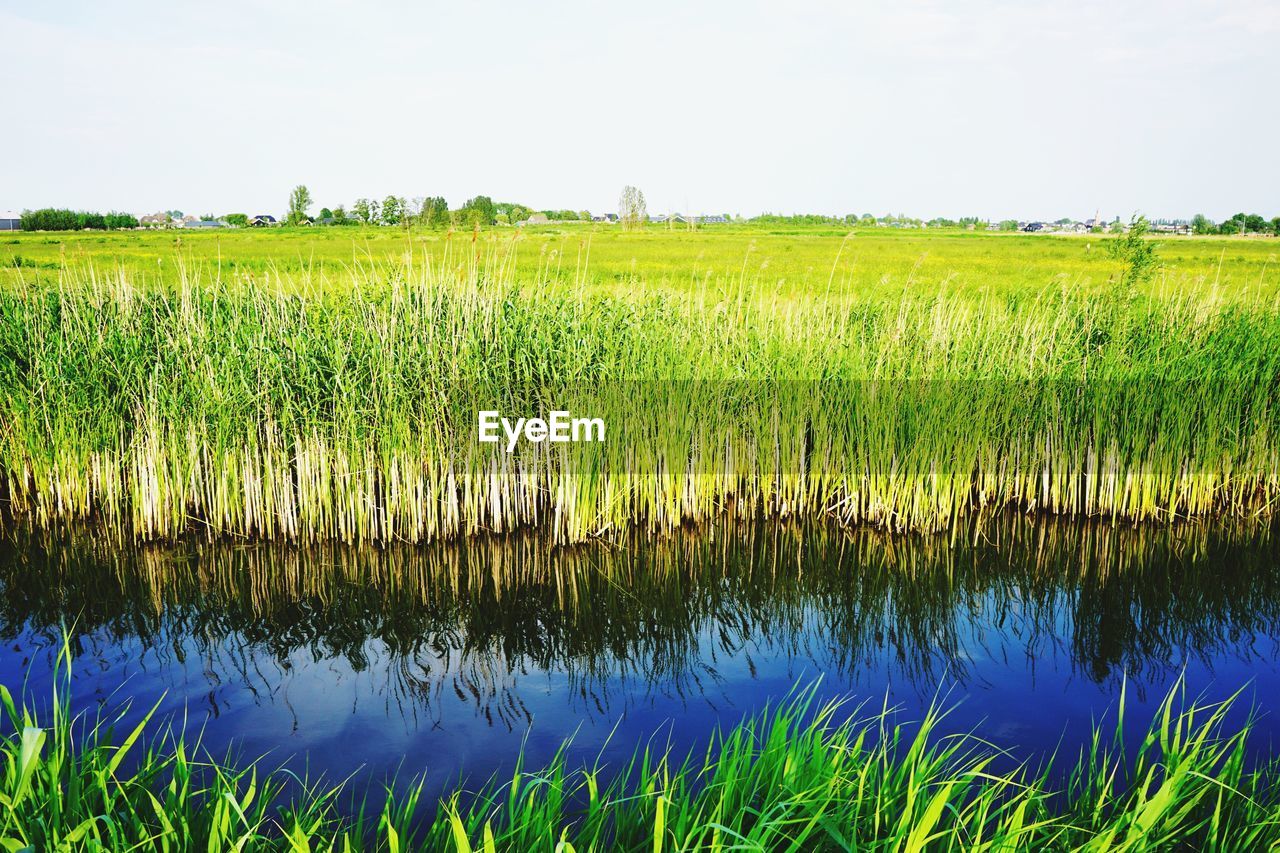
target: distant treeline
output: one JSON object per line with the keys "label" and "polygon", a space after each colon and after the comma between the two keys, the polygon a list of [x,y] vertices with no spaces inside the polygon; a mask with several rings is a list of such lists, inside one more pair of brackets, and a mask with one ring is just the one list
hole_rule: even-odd
{"label": "distant treeline", "polygon": [[107,230],[139,227],[139,220],[131,214],[120,212],[101,213],[52,208],[45,208],[32,211],[24,211],[20,218],[21,229],[25,231],[89,230]]}
{"label": "distant treeline", "polygon": [[1220,223],[1215,223],[1203,215],[1197,214],[1191,221],[1192,231],[1197,234],[1272,234],[1280,236],[1280,215],[1268,220],[1260,214],[1238,213]]}
{"label": "distant treeline", "polygon": [[588,220],[592,218],[589,211],[558,210],[538,210],[519,203],[493,201],[489,196],[480,195],[469,199],[460,207],[451,209],[443,197],[420,197],[412,199],[391,195],[381,200],[366,198],[358,199],[349,210],[343,206],[320,209],[318,221],[335,225],[416,225],[428,227],[466,227],[517,224],[540,212],[549,220],[566,221]]}
{"label": "distant treeline", "polygon": [[[390,195],[381,200],[360,198],[350,207],[321,208],[316,222],[327,225],[412,225],[436,228],[517,225],[539,214],[552,221],[590,221],[593,215],[587,210],[552,209],[538,210],[519,203],[493,201],[489,196],[479,195],[467,200],[461,207],[451,209],[443,197],[419,197],[412,199]],[[724,214],[724,220],[767,225],[879,225],[921,227],[952,227],[1018,231],[1022,223],[1012,219],[989,224],[978,217],[920,219],[900,214],[877,216],[870,213],[839,215],[766,213],[745,219]],[[138,217],[122,212],[101,213],[54,208],[45,208],[21,213],[21,229],[27,231],[111,230],[140,227]],[[1280,215],[1270,219],[1258,214],[1237,213],[1219,224],[1199,213],[1189,221],[1191,232],[1202,235],[1265,234],[1280,235]],[[294,225],[311,221],[304,208],[291,210],[284,221]],[[240,212],[219,218],[227,226],[249,225],[249,217]],[[1091,222],[1094,231],[1103,231],[1104,223]],[[171,211],[172,219],[181,219],[181,211]],[[1055,224],[1069,224],[1070,219],[1059,219]],[[1183,219],[1169,224],[1189,224]],[[216,220],[211,213],[202,218]]]}

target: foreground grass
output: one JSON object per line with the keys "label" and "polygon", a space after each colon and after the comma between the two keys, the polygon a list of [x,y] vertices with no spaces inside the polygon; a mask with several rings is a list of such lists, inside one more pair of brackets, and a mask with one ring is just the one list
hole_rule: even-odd
{"label": "foreground grass", "polygon": [[[1268,298],[1221,301],[1211,295],[1148,297],[1115,286],[1097,295],[1055,287],[1032,293],[954,298],[944,288],[889,302],[852,297],[778,301],[730,279],[709,283],[695,296],[599,297],[518,277],[508,254],[348,269],[346,288],[311,290],[304,278],[219,280],[207,267],[156,283],[85,269],[69,272],[57,283],[0,292],[0,491],[11,513],[43,525],[89,520],[122,537],[253,536],[294,540],[418,541],[535,526],[574,542],[640,525],[657,531],[734,509],[921,530],[948,529],[962,516],[1005,508],[1160,521],[1208,514],[1267,515],[1280,497],[1280,305]],[[605,444],[524,446],[514,453],[475,441],[478,409],[529,418],[558,408],[607,421]]]}
{"label": "foreground grass", "polygon": [[[1090,746],[1069,767],[1051,758],[1017,766],[973,735],[947,735],[944,714],[933,712],[913,727],[896,726],[887,711],[859,720],[843,705],[816,706],[803,693],[714,737],[704,752],[680,758],[662,750],[643,749],[624,767],[569,767],[563,757],[536,771],[519,765],[509,780],[473,794],[454,793],[434,807],[422,801],[421,788],[397,786],[381,810],[338,810],[353,794],[340,787],[310,786],[287,774],[200,758],[200,748],[164,734],[149,717],[128,732],[114,732],[111,720],[72,716],[64,691],[52,696],[52,718],[44,722],[0,688],[0,848],[7,850],[614,850],[775,849],[1036,850],[1262,849],[1280,841],[1280,799],[1273,765],[1251,771],[1245,757],[1249,725],[1230,731],[1224,724],[1232,703],[1197,704],[1177,689],[1165,700],[1135,752],[1124,754],[1122,697],[1116,723],[1096,729]],[[63,652],[62,675],[69,673],[70,654]]]}

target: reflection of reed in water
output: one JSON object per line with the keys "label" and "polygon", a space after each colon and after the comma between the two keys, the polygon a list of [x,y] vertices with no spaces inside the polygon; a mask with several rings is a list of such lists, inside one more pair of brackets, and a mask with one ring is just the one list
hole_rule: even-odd
{"label": "reflection of reed in water", "polygon": [[830,668],[849,676],[885,667],[928,685],[942,673],[964,678],[982,642],[1019,643],[1035,656],[1064,655],[1095,681],[1177,665],[1185,654],[1209,657],[1280,623],[1280,574],[1270,528],[1197,524],[1146,529],[1001,516],[955,541],[943,536],[905,536],[820,525],[724,522],[669,537],[556,548],[534,535],[475,539],[449,545],[360,549],[331,543],[303,548],[217,544],[118,550],[92,538],[57,541],[28,533],[0,555],[0,628],[8,635],[51,628],[74,616],[79,631],[158,642],[190,641],[212,662],[220,650],[263,652],[280,664],[296,653],[345,658],[356,672],[384,668],[369,655],[389,655],[381,691],[391,700],[434,708],[453,697],[472,704],[495,725],[520,726],[531,714],[520,698],[521,681],[545,672],[565,673],[584,713],[615,714],[610,695],[632,695],[638,687],[693,698],[712,698],[728,667],[755,675],[757,660],[782,658],[803,669]]}

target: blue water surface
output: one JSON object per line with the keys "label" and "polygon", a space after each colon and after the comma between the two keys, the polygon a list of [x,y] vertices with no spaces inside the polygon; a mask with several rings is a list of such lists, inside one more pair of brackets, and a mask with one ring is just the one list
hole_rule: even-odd
{"label": "blue water surface", "polygon": [[620,768],[638,747],[701,749],[714,732],[808,689],[818,701],[845,700],[845,713],[867,717],[888,706],[908,725],[936,705],[947,709],[942,732],[971,732],[1008,754],[1005,763],[1079,754],[1097,721],[1113,721],[1124,691],[1130,750],[1169,691],[1180,685],[1190,699],[1220,700],[1242,690],[1231,724],[1258,713],[1250,748],[1258,758],[1272,755],[1280,696],[1280,546],[1270,530],[1207,525],[1160,529],[1013,520],[959,537],[910,537],[763,522],[724,524],[657,540],[558,549],[532,538],[379,549],[207,544],[134,549],[73,537],[17,537],[0,549],[0,682],[46,709],[65,630],[73,643],[72,707],[83,714],[123,714],[124,725],[151,711],[216,757],[257,758],[331,781],[351,778],[364,787],[392,778],[422,778],[430,796],[510,774],[522,749],[527,768],[546,764],[569,739],[569,763]]}

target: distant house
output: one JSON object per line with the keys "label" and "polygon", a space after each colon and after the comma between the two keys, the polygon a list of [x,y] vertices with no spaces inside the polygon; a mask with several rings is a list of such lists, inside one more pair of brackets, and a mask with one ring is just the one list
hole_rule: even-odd
{"label": "distant house", "polygon": [[544,213],[533,213],[525,220],[525,224],[530,225],[536,225],[547,224],[551,221]]}
{"label": "distant house", "polygon": [[1037,232],[1045,230],[1045,224],[1041,222],[1030,222],[1023,226],[1021,230],[1024,232]]}
{"label": "distant house", "polygon": [[168,227],[171,221],[168,214],[163,212],[157,212],[157,213],[145,215],[139,218],[139,224],[144,227]]}
{"label": "distant house", "polygon": [[223,222],[215,220],[194,220],[196,221],[184,222],[184,228],[216,228],[225,227]]}
{"label": "distant house", "polygon": [[607,222],[614,223],[619,221],[619,218],[617,214],[610,213],[606,214],[603,214],[592,216],[592,221],[599,222]]}
{"label": "distant house", "polygon": [[11,211],[0,212],[0,231],[12,231],[21,230],[21,218],[19,213]]}
{"label": "distant house", "polygon": [[655,217],[651,217],[649,221],[656,222],[672,222],[682,224],[691,224],[728,223],[728,218],[722,215],[687,215],[679,213],[675,213],[669,217],[660,215]]}
{"label": "distant house", "polygon": [[249,226],[260,227],[273,226],[278,224],[276,218],[270,215],[255,215],[249,222]]}

